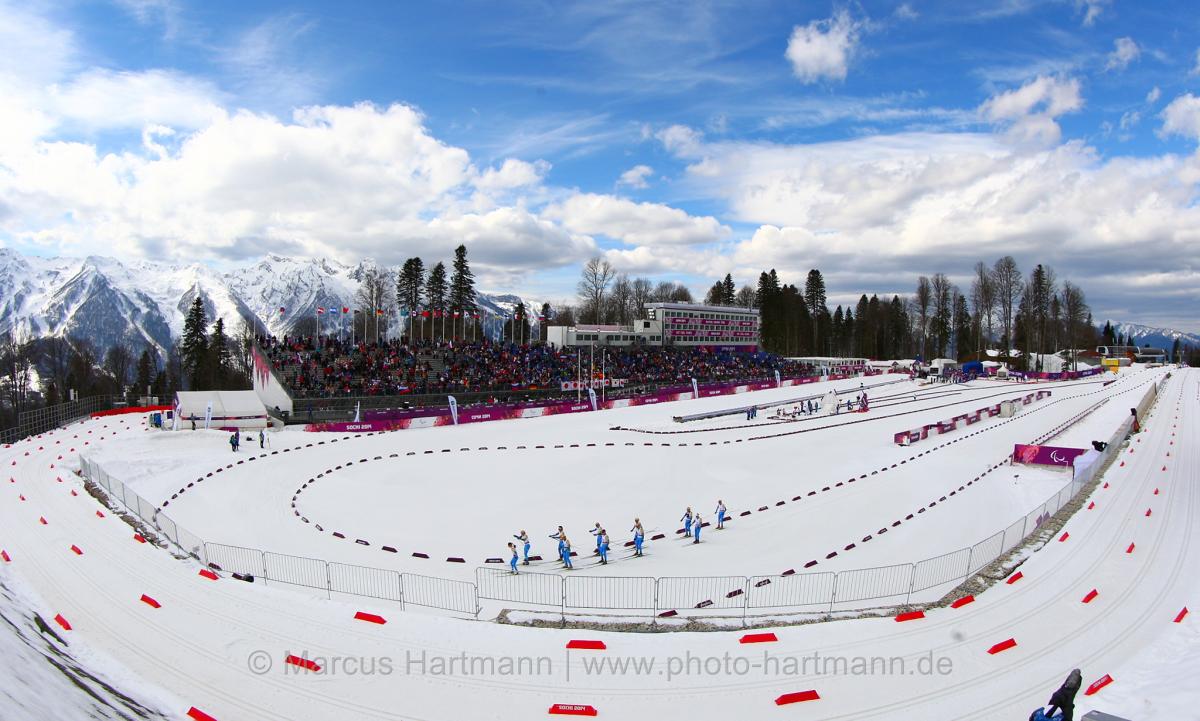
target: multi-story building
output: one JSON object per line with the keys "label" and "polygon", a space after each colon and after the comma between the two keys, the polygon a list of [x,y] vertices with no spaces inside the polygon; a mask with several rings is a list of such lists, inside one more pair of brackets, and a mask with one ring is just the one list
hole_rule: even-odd
{"label": "multi-story building", "polygon": [[646,306],[646,318],[635,322],[632,326],[603,325],[551,326],[547,329],[547,340],[551,345],[562,346],[600,345],[621,346],[643,345],[648,346],[699,348],[710,350],[754,351],[758,349],[760,337],[760,318],[758,309],[679,303],[651,303]]}

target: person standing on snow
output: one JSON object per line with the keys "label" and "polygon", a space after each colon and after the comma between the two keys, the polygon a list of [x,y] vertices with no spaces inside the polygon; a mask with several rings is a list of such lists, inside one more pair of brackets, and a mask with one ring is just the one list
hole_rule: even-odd
{"label": "person standing on snow", "polygon": [[601,539],[603,531],[600,523],[596,522],[593,529],[589,531],[595,538],[596,542],[596,548],[593,555],[600,555]]}
{"label": "person standing on snow", "polygon": [[514,535],[514,537],[523,544],[523,565],[529,565],[529,553],[531,545],[529,538],[525,530],[523,528],[518,535]]}
{"label": "person standing on snow", "polygon": [[238,434],[235,430],[235,432],[231,434],[229,441],[233,452],[237,452],[239,441]]}
{"label": "person standing on snow", "polygon": [[717,518],[717,530],[722,530],[727,510],[722,500],[719,499],[716,510],[714,512]]}
{"label": "person standing on snow", "polygon": [[700,514],[697,514],[694,521],[694,538],[693,543],[696,544],[700,543],[700,539],[701,531],[703,524]]}
{"label": "person standing on snow", "polygon": [[685,536],[690,536],[692,532],[692,527],[693,515],[691,507],[689,505],[686,509],[685,513],[681,518],[681,520],[684,524],[683,532]]}
{"label": "person standing on snow", "polygon": [[563,545],[563,560],[566,569],[570,570],[573,569],[571,558],[571,544],[565,533],[562,533],[561,542]]}
{"label": "person standing on snow", "polygon": [[1055,691],[1049,702],[1048,716],[1052,716],[1055,709],[1062,710],[1062,721],[1072,721],[1073,717],[1075,697],[1081,687],[1082,679],[1080,669],[1073,669],[1059,689]]}
{"label": "person standing on snow", "polygon": [[260,429],[259,436],[260,449],[264,449],[265,439],[265,429]]}
{"label": "person standing on snow", "polygon": [[609,547],[609,541],[607,532],[601,527],[599,534],[597,535],[599,543],[598,550],[601,565],[607,565],[608,561],[607,558]]}
{"label": "person standing on snow", "polygon": [[513,575],[518,573],[517,567],[518,555],[517,549],[514,543],[508,542],[508,547],[511,552],[511,556],[509,564]]}
{"label": "person standing on snow", "polygon": [[556,533],[549,536],[549,538],[558,540],[558,552],[560,560],[564,560],[564,552],[566,535],[561,524]]}
{"label": "person standing on snow", "polygon": [[634,539],[635,551],[634,556],[640,556],[644,555],[642,550],[644,539],[644,530],[639,518],[635,518],[634,526],[631,530],[634,535]]}

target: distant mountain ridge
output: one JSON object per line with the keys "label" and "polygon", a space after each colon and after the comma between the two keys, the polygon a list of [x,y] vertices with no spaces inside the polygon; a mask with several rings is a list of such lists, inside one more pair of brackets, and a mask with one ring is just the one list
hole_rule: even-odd
{"label": "distant mountain ridge", "polygon": [[[1141,347],[1148,345],[1170,352],[1177,338],[1182,346],[1188,346],[1192,348],[1200,348],[1200,335],[1172,329],[1112,320],[1107,320],[1112,326],[1115,333],[1132,339],[1131,343]],[[1103,322],[1097,325],[1098,330],[1103,330],[1104,326]]]}
{"label": "distant mountain ridge", "polygon": [[[271,254],[249,265],[223,273],[200,264],[178,265],[139,260],[123,261],[108,257],[50,258],[23,255],[11,249],[0,248],[0,334],[11,332],[24,340],[49,336],[86,338],[102,351],[120,342],[138,352],[146,345],[163,354],[181,334],[186,313],[196,296],[200,296],[209,318],[224,317],[229,333],[234,333],[240,318],[247,318],[259,330],[278,335],[288,333],[317,317],[317,308],[356,307],[354,299],[364,269],[377,266],[369,259],[352,266],[322,258],[290,258]],[[515,294],[476,294],[485,334],[498,337],[505,313],[510,315],[518,303],[525,302],[534,325],[540,303]],[[398,332],[400,320],[392,317],[392,333]],[[335,328],[335,321],[326,317],[327,328]]]}

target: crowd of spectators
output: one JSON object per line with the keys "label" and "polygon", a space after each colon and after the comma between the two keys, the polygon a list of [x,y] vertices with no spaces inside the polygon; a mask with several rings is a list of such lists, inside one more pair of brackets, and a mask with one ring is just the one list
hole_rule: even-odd
{"label": "crowd of spectators", "polygon": [[788,377],[813,374],[814,368],[767,353],[715,352],[690,348],[637,347],[633,348],[557,348],[542,344],[517,345],[490,341],[420,341],[408,344],[397,339],[382,343],[353,342],[327,337],[258,337],[260,346],[296,398],[318,398],[551,389],[559,389],[562,382],[592,377],[624,380],[626,386],[689,384],[693,377],[700,383],[772,377],[775,370]]}

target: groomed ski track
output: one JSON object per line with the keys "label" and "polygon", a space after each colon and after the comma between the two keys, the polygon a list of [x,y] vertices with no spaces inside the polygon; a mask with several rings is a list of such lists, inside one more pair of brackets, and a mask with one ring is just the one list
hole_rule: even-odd
{"label": "groomed ski track", "polygon": [[[1053,540],[1022,564],[1020,581],[998,584],[964,607],[930,610],[923,619],[900,623],[890,619],[854,620],[774,629],[778,642],[750,646],[737,643],[742,632],[628,634],[515,627],[400,611],[393,605],[319,600],[282,589],[200,577],[195,566],[133,539],[133,530],[90,498],[66,466],[73,465],[66,447],[89,436],[142,433],[137,418],[85,422],[0,451],[4,497],[0,502],[0,546],[12,560],[0,563],[0,574],[16,574],[39,594],[47,620],[60,613],[73,628],[57,631],[68,643],[95,651],[179,700],[169,711],[182,717],[193,706],[216,719],[528,719],[545,717],[551,704],[590,704],[602,718],[959,719],[1025,719],[1075,666],[1083,670],[1085,687],[1108,674],[1114,682],[1092,696],[1078,696],[1077,717],[1094,707],[1114,711],[1107,696],[1135,704],[1139,694],[1120,691],[1124,678],[1146,675],[1130,664],[1146,663],[1145,652],[1186,632],[1195,617],[1172,623],[1185,605],[1196,606],[1200,505],[1195,484],[1200,475],[1200,372],[1178,369],[1164,386],[1154,411],[1093,494],[1094,508],[1080,511],[1065,525],[1066,541]],[[915,661],[931,653],[953,665],[946,675],[780,675],[751,667],[746,674],[666,676],[670,658],[727,658],[762,664],[764,649],[775,657],[901,657]],[[437,656],[544,656],[553,660],[552,673],[521,676],[410,673],[406,661]],[[389,658],[396,668],[390,675],[306,672],[283,664],[288,653],[307,658]],[[650,672],[594,675],[584,667],[583,653],[655,659]],[[604,640],[606,651],[565,653],[565,644],[576,637]],[[777,696],[812,689],[820,699],[777,707]],[[249,667],[259,650],[271,660],[272,669],[258,674]],[[357,611],[381,614],[389,622],[381,626],[354,620]],[[1011,637],[1017,645],[994,655],[987,650]],[[160,609],[140,601],[142,593],[156,599]],[[1094,588],[1094,601],[1081,601]]]}

